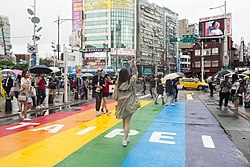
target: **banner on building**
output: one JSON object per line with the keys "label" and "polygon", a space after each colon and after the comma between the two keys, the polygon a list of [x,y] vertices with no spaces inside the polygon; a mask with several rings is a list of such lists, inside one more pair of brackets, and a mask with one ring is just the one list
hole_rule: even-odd
{"label": "banner on building", "polygon": [[82,20],[83,5],[83,1],[81,0],[72,0],[72,31],[71,42],[71,46],[76,47],[81,47],[82,28],[83,23]]}
{"label": "banner on building", "polygon": [[136,54],[135,49],[121,48],[112,48],[111,51],[111,56],[133,56],[131,57],[136,56]]}

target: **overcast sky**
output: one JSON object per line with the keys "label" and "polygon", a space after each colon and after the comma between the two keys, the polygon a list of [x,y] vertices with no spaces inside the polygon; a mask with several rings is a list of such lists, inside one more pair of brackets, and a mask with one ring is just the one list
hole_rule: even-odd
{"label": "overcast sky", "polygon": [[[33,26],[29,19],[29,15],[27,12],[27,8],[32,8],[34,0],[0,0],[0,15],[4,15],[9,17],[10,22],[11,26],[11,41],[13,48],[14,53],[27,53],[27,43],[32,43],[31,38],[33,31]],[[51,47],[51,41],[57,41],[57,26],[54,22],[57,18],[59,14],[61,18],[71,18],[71,7],[72,0],[37,0],[37,16],[42,20],[38,25],[43,27],[42,31],[39,34],[41,35],[41,39],[39,42],[39,54],[44,57],[53,53]],[[178,13],[179,15],[179,19],[188,19],[190,23],[198,23],[199,19],[204,17],[222,14],[221,9],[209,10],[210,7],[214,7],[219,6],[224,4],[224,0],[150,0],[150,2],[153,2],[161,6],[164,6]],[[249,31],[250,23],[249,19],[250,13],[249,9],[250,5],[250,0],[227,0],[227,12],[232,14],[232,21],[233,39],[238,45],[240,42],[240,38],[244,37],[246,43],[250,42],[250,29]],[[71,20],[62,24],[60,34],[61,39],[61,43],[68,44],[69,38],[70,33],[71,35]]]}

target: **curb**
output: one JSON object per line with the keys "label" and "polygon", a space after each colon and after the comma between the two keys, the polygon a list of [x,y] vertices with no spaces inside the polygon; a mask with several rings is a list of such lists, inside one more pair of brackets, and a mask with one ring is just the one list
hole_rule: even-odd
{"label": "curb", "polygon": [[[250,116],[242,112],[238,109],[239,110],[235,109],[232,109],[232,106],[228,105],[228,109],[238,116],[239,116],[247,120],[248,121],[250,121]],[[215,102],[215,104],[219,105],[219,100],[215,100],[213,99]],[[203,101],[200,97],[199,95],[198,97],[206,106],[205,102],[203,102]]]}
{"label": "curb", "polygon": [[[59,105],[46,107],[44,108],[38,109],[34,109],[28,112],[29,113],[36,113],[40,111],[49,110],[58,109],[56,108],[64,107],[70,105],[75,105],[80,104],[87,101],[88,100],[79,100],[81,101],[74,102],[70,102]],[[6,116],[0,116],[0,119],[8,118],[11,117],[18,116],[18,113],[13,113],[15,114],[4,115]]]}

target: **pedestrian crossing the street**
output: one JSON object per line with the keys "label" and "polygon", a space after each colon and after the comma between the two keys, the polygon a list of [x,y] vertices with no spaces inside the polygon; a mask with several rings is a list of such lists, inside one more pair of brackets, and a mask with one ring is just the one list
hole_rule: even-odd
{"label": "pedestrian crossing the street", "polygon": [[[145,100],[141,100],[141,108],[133,115],[130,133],[131,141],[127,147],[122,147],[121,143],[123,136],[122,122],[114,117],[116,102],[110,101],[108,106],[112,114],[96,117],[95,114],[94,104],[82,106],[80,112],[60,112],[42,117],[36,118],[29,122],[20,122],[0,127],[0,143],[9,147],[0,147],[0,165],[5,166],[76,166],[97,167],[95,166],[110,167],[122,166],[125,167],[139,167],[144,166],[155,167],[178,166],[182,167],[187,166],[201,166],[201,162],[206,166],[231,166],[246,166],[243,160],[238,156],[238,152],[214,118],[206,109],[202,103],[186,102],[177,102],[175,106],[166,106],[154,105],[152,101]],[[197,112],[197,117],[193,114]],[[205,123],[202,119],[206,119]]]}

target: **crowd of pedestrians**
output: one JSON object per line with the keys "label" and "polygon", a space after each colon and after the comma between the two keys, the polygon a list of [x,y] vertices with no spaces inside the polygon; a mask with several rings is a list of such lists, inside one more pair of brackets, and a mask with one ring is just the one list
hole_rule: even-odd
{"label": "crowd of pedestrians", "polygon": [[233,74],[232,77],[231,81],[229,81],[229,77],[227,76],[224,77],[224,80],[221,81],[219,89],[219,109],[221,109],[224,101],[224,109],[227,110],[228,108],[228,101],[231,100],[233,104],[233,105],[232,109],[236,109],[237,110],[239,105],[243,105],[244,95],[245,94],[248,92],[249,87],[248,85],[249,79],[243,79],[239,78],[237,74]]}

